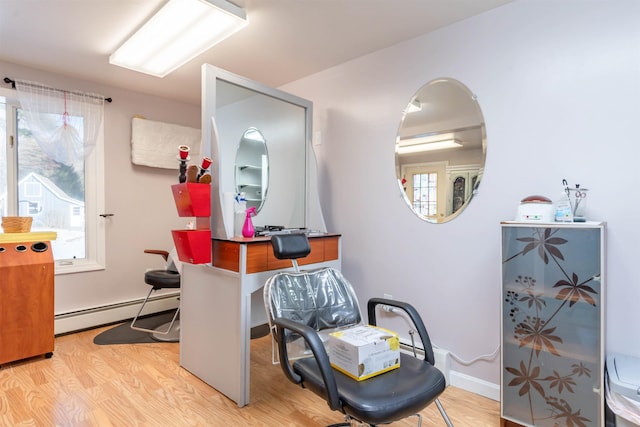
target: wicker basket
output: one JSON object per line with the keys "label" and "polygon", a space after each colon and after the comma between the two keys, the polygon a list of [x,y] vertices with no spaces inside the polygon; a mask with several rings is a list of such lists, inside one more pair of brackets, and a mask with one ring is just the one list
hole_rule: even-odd
{"label": "wicker basket", "polygon": [[2,217],[2,227],[5,233],[29,233],[31,228],[33,217]]}

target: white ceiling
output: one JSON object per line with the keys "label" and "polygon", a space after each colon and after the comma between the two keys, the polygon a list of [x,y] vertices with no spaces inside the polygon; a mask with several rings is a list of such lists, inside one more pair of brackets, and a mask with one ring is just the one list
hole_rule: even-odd
{"label": "white ceiling", "polygon": [[[237,0],[233,2],[245,9],[249,20],[247,27],[164,78],[156,78],[108,64],[108,56],[149,17],[163,5],[166,0],[0,0],[0,60],[109,85],[156,95],[194,104],[200,104],[200,65],[208,63],[275,87],[315,73],[355,58],[418,36],[507,3],[514,0]],[[7,76],[15,79],[21,76]]]}

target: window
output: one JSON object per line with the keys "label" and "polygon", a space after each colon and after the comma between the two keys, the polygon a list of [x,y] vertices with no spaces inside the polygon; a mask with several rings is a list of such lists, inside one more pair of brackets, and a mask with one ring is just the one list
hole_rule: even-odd
{"label": "window", "polygon": [[413,187],[413,208],[419,213],[426,216],[432,216],[437,214],[437,173],[420,173],[412,175]]}
{"label": "window", "polygon": [[34,201],[35,202],[29,201],[28,204],[27,215],[30,216],[34,216],[40,213],[42,209],[40,205],[40,202]]}
{"label": "window", "polygon": [[[95,149],[78,167],[67,166],[52,159],[41,149],[17,102],[1,95],[13,93],[4,89],[0,94],[0,211],[3,216],[33,216],[32,231],[56,231],[57,239],[51,242],[57,273],[84,271],[104,268],[104,228],[97,215],[103,210],[104,191],[103,168],[103,143],[102,132]],[[77,116],[67,119],[75,121],[76,128],[82,130],[83,118]],[[62,116],[51,114],[53,120]]]}

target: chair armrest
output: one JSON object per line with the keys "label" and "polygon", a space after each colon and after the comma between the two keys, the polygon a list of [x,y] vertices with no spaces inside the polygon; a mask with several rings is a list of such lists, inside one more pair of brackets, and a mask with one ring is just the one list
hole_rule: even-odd
{"label": "chair armrest", "polygon": [[275,318],[273,321],[277,328],[277,341],[280,358],[280,364],[289,380],[299,385],[302,380],[301,377],[294,372],[292,367],[288,360],[287,349],[284,330],[287,329],[296,333],[303,337],[303,338],[310,348],[315,358],[324,382],[327,395],[327,400],[329,405],[332,410],[340,410],[341,406],[334,374],[333,369],[330,364],[329,358],[323,343],[316,330],[306,325],[289,320],[285,318]]}
{"label": "chair armrest", "polygon": [[395,300],[380,298],[371,298],[368,302],[367,308],[368,310],[368,320],[370,325],[376,326],[376,313],[375,308],[379,305],[384,305],[394,307],[403,310],[408,316],[413,323],[417,331],[424,348],[425,360],[432,365],[435,365],[435,360],[432,345],[428,333],[420,315],[417,311],[411,304]]}
{"label": "chair armrest", "polygon": [[150,254],[154,254],[161,255],[164,259],[166,262],[168,259],[169,252],[165,250],[160,250],[146,249],[145,248],[144,253]]}

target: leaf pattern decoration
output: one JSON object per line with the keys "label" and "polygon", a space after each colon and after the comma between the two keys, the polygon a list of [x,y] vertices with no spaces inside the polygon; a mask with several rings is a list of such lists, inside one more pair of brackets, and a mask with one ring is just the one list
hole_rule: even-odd
{"label": "leaf pattern decoration", "polygon": [[543,260],[545,264],[549,264],[549,258],[548,254],[550,254],[557,259],[564,260],[562,253],[557,247],[558,246],[567,243],[566,239],[557,237],[553,237],[552,229],[546,227],[542,235],[531,237],[518,238],[515,240],[527,243],[527,244],[521,253],[525,255],[529,252],[537,248],[538,250],[538,254]]}
{"label": "leaf pattern decoration", "polygon": [[561,355],[552,343],[563,343],[562,339],[558,336],[553,334],[557,328],[553,327],[545,328],[546,322],[538,317],[532,317],[528,316],[525,320],[516,325],[514,331],[520,343],[520,347],[528,346],[535,350],[536,356],[545,348],[552,354],[559,356]]}
{"label": "leaf pattern decoration", "polygon": [[519,390],[519,396],[522,396],[530,392],[532,386],[542,397],[545,397],[544,389],[537,380],[540,374],[540,367],[536,366],[529,372],[523,361],[520,361],[519,369],[511,367],[506,367],[504,368],[515,377],[509,382],[508,386],[516,386],[523,385]]}
{"label": "leaf pattern decoration", "polygon": [[556,288],[562,288],[556,296],[556,299],[565,301],[569,301],[569,307],[571,307],[577,302],[582,299],[589,304],[595,307],[596,303],[595,299],[590,294],[596,295],[599,293],[591,287],[586,284],[594,279],[592,277],[582,283],[579,283],[579,279],[576,273],[573,273],[570,282],[564,279],[557,282],[553,287]]}
{"label": "leaf pattern decoration", "polygon": [[567,391],[572,393],[574,392],[572,386],[576,385],[575,381],[569,376],[561,376],[558,372],[554,370],[552,375],[546,377],[543,379],[550,382],[550,388],[554,388],[557,387],[560,394],[566,387]]}
{"label": "leaf pattern decoration", "polygon": [[527,303],[528,307],[531,308],[535,305],[538,310],[542,309],[546,304],[543,298],[545,293],[534,294],[530,289],[525,290],[526,295],[518,299],[519,302],[523,302]]}
{"label": "leaf pattern decoration", "polygon": [[557,398],[548,398],[547,403],[557,411],[553,418],[557,420],[561,420],[564,419],[564,426],[569,427],[589,427],[586,423],[592,420],[582,416],[580,410],[573,412],[571,406],[563,399],[558,400]]}
{"label": "leaf pattern decoration", "polygon": [[580,376],[584,375],[590,378],[591,376],[591,370],[584,366],[583,362],[578,363],[580,364],[573,364],[570,366],[574,369],[572,369],[572,373],[577,375]]}

